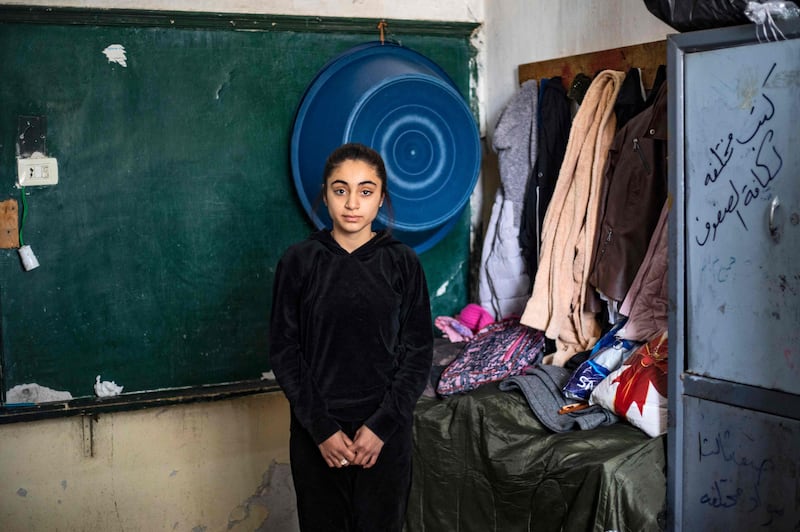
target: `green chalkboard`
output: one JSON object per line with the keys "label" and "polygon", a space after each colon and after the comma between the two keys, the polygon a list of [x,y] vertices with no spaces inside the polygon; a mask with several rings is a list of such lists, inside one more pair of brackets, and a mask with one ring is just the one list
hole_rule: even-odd
{"label": "green chalkboard", "polygon": [[[267,338],[274,265],[284,249],[313,230],[295,192],[288,161],[290,134],[296,107],[310,81],[329,59],[357,44],[378,38],[375,21],[124,12],[1,8],[0,13],[0,199],[22,199],[16,184],[16,153],[19,115],[47,116],[47,154],[58,159],[60,183],[56,186],[26,188],[23,238],[37,256],[41,267],[24,272],[15,249],[0,250],[0,308],[2,312],[2,392],[18,384],[33,383],[80,397],[91,397],[96,374],[124,386],[124,393],[189,388],[257,380],[269,369]],[[389,22],[390,37],[438,62],[468,96],[474,52],[469,43],[470,25]],[[469,220],[467,212],[450,235],[422,256],[433,298],[433,315],[454,314],[467,302]],[[125,65],[110,61],[103,51],[112,44],[125,47]]]}

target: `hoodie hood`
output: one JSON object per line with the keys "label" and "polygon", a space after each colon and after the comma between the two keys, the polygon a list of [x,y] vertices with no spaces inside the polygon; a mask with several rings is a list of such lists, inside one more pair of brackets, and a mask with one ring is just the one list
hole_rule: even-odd
{"label": "hoodie hood", "polygon": [[351,256],[367,257],[371,256],[377,250],[384,247],[401,244],[401,242],[394,238],[388,231],[384,230],[377,231],[374,237],[351,253],[349,253],[337,243],[329,230],[324,229],[311,234],[310,239],[319,242],[332,252],[337,254],[344,255],[350,254]]}

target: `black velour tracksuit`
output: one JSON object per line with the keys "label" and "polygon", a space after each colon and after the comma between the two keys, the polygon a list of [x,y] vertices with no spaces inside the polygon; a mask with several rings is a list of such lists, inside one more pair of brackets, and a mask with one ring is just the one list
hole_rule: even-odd
{"label": "black velour tracksuit", "polygon": [[[383,230],[351,254],[341,248],[328,231],[319,231],[287,250],[276,267],[270,332],[270,365],[290,404],[292,414],[290,452],[301,531],[398,531],[402,529],[411,477],[411,429],[413,409],[426,384],[431,367],[433,338],[431,312],[425,275],[418,258],[412,250]],[[351,438],[361,425],[366,425],[385,443],[374,467],[367,469],[356,466],[329,469],[317,446],[341,429]]]}

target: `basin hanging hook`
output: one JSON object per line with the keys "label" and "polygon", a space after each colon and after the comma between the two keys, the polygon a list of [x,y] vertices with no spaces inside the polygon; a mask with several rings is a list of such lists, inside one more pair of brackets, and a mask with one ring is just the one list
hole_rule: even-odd
{"label": "basin hanging hook", "polygon": [[383,46],[385,40],[385,36],[384,32],[388,25],[384,19],[379,22],[377,26],[380,32],[380,41]]}

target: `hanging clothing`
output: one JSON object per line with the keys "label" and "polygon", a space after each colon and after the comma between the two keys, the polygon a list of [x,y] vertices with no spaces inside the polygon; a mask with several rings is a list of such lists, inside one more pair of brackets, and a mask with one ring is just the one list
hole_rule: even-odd
{"label": "hanging clothing", "polygon": [[661,85],[665,83],[667,75],[666,72],[666,66],[662,64],[658,66],[654,78],[653,85],[648,93],[645,104],[645,108],[653,104],[661,86]]}
{"label": "hanging clothing", "polygon": [[[623,300],[639,268],[658,220],[660,210],[667,196],[667,85],[663,83],[652,105],[631,120],[616,135],[609,151],[601,197],[589,281],[593,295],[595,289],[609,299],[619,303]],[[598,312],[603,305],[597,297],[587,297],[587,310]]]}
{"label": "hanging clothing", "polygon": [[615,104],[615,114],[617,118],[617,130],[623,128],[629,120],[643,111],[646,105],[644,88],[642,84],[641,71],[637,68],[630,68],[626,76]]}
{"label": "hanging clothing", "polygon": [[481,306],[492,311],[497,319],[520,314],[528,297],[530,282],[518,239],[526,187],[535,161],[537,142],[535,112],[537,101],[537,80],[529,80],[523,83],[501,115],[494,133],[493,148],[497,151],[501,183],[496,195],[483,245],[481,267],[479,274],[479,302]]}
{"label": "hanging clothing", "polygon": [[522,324],[544,331],[546,335],[556,341],[557,350],[551,363],[562,365],[575,353],[585,350],[599,338],[601,330],[595,314],[583,311],[597,217],[601,181],[609,148],[614,137],[616,120],[613,107],[624,77],[624,72],[607,70],[600,73],[593,81],[573,122],[567,149],[552,199],[544,220],[540,265],[536,273],[533,291],[521,319]]}
{"label": "hanging clothing", "polygon": [[629,317],[619,332],[619,337],[642,342],[648,341],[668,328],[668,223],[669,199],[662,206],[656,228],[653,233],[646,254],[629,291],[620,308],[621,313]]}
{"label": "hanging clothing", "polygon": [[578,73],[573,80],[567,93],[568,98],[573,101],[574,101],[577,106],[581,105],[586,94],[592,82],[592,77],[584,73]]}
{"label": "hanging clothing", "polygon": [[536,114],[538,98],[537,80],[529,80],[524,82],[502,113],[495,128],[492,145],[497,154],[501,182],[505,198],[510,201],[513,209],[513,224],[519,227],[526,187],[532,173],[537,153],[537,129]]}
{"label": "hanging clothing", "polygon": [[520,248],[526,264],[526,268],[531,284],[528,288],[528,294],[532,289],[532,282],[538,268],[541,245],[541,232],[546,211],[550,202],[567,146],[572,119],[569,102],[561,77],[540,80],[537,120],[537,153],[533,172],[527,186],[519,237]]}

